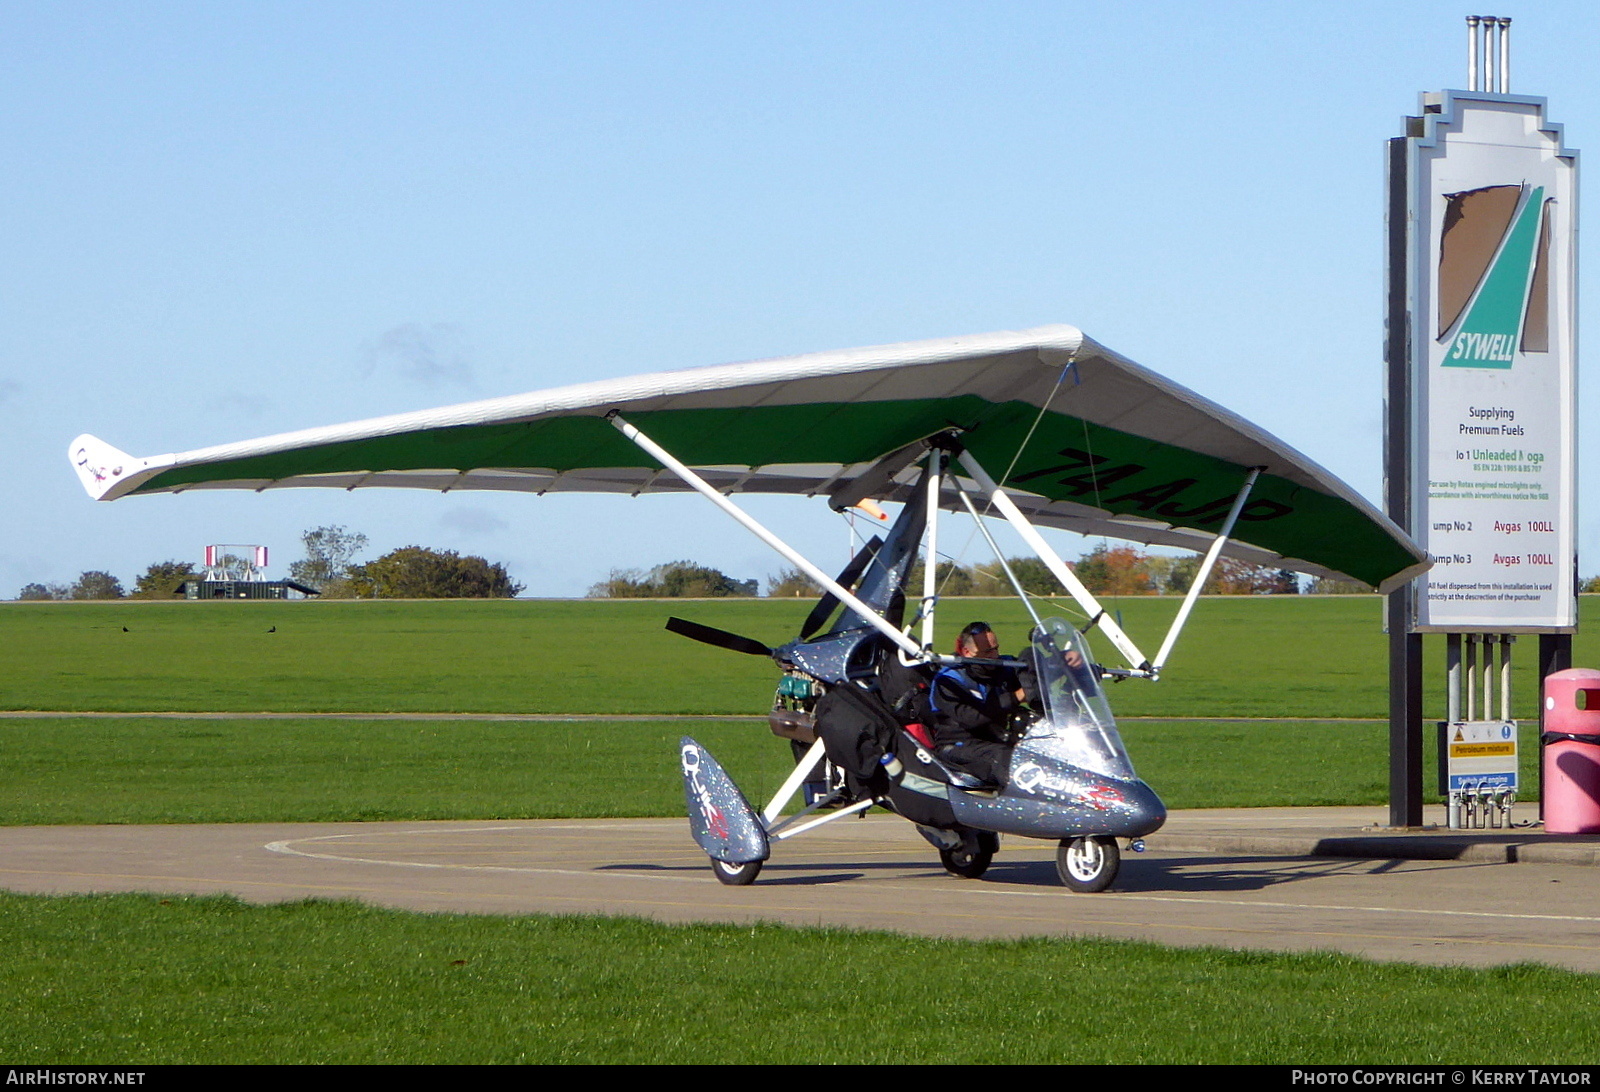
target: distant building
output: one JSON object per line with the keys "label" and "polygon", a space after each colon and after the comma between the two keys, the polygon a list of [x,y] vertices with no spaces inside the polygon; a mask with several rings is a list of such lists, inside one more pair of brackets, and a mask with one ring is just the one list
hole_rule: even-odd
{"label": "distant building", "polygon": [[291,580],[222,581],[201,579],[186,581],[178,586],[177,593],[189,599],[293,599],[321,595],[318,590]]}
{"label": "distant building", "polygon": [[267,580],[262,573],[268,562],[268,549],[263,545],[216,544],[205,547],[205,570],[200,578],[188,580],[178,586],[176,593],[188,599],[292,599],[320,595],[318,590],[292,580]]}

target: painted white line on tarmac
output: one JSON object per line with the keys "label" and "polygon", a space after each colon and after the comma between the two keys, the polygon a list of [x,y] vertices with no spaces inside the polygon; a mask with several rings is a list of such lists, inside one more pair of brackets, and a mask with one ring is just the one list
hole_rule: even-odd
{"label": "painted white line on tarmac", "polygon": [[[1127,903],[1187,904],[1262,909],[1465,918],[1600,924],[1600,916],[1547,914],[1334,904],[1315,904],[1234,898],[1118,893],[1078,894],[1058,889],[1034,890],[988,884],[971,884],[959,893],[981,898],[1089,899],[1106,906]],[[711,882],[703,876],[662,875],[646,868],[609,870],[409,861],[317,852],[295,848],[296,844],[337,841],[366,837],[366,831],[277,841],[263,847],[279,854],[341,862],[425,869],[637,879],[700,884]],[[594,831],[592,826],[581,824],[433,829],[387,832],[391,835],[425,834],[429,835],[497,832]],[[926,886],[892,882],[872,884],[872,889],[926,893]],[[608,829],[623,829],[622,823]]]}
{"label": "painted white line on tarmac", "polygon": [[[522,866],[503,866],[391,860],[332,853],[320,853],[296,848],[296,843],[325,842],[368,837],[368,832],[351,833],[282,840],[266,844],[263,848],[277,854],[345,863],[356,863],[409,868],[482,872],[536,874],[590,877],[664,880],[669,882],[698,883],[704,882],[702,877],[656,875],[642,871],[615,872],[592,869],[570,869]],[[473,833],[566,830],[593,831],[593,826],[569,825],[458,828],[448,830],[428,829],[406,831],[384,832],[388,835],[420,834],[429,835]]]}
{"label": "painted white line on tarmac", "polygon": [[1476,918],[1600,923],[1600,916],[1535,914],[1502,912],[1452,910],[1433,908],[1379,907],[1333,904],[1305,904],[1269,901],[1254,901],[1177,896],[1115,895],[1118,900],[1133,900],[1149,902],[1183,903],[1304,910],[1358,912],[1384,914],[1406,914]]}

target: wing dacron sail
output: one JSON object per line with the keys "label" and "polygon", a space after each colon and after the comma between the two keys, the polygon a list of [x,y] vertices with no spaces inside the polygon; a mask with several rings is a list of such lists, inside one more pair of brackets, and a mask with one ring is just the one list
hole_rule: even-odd
{"label": "wing dacron sail", "polygon": [[[1203,550],[1211,545],[1248,470],[1263,468],[1224,554],[1252,563],[1359,581],[1387,592],[1426,569],[1429,561],[1409,537],[1350,487],[1286,444],[1237,415],[1101,346],[1073,326],[1059,326],[841,350],[594,382],[288,433],[174,454],[135,458],[88,434],[73,441],[68,454],[90,496],[100,500],[194,489],[360,488],[481,489],[532,492],[683,492],[690,488],[611,427],[607,416],[618,412],[723,492],[840,495],[886,455],[951,430],[1034,523],[1143,543]],[[912,474],[885,476],[873,499],[903,501],[911,488]],[[940,506],[962,511],[958,494],[950,488]]]}

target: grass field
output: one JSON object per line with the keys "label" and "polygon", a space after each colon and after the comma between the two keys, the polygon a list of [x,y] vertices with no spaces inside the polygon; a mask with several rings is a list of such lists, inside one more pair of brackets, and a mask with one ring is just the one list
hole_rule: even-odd
{"label": "grass field", "polygon": [[[0,972],[0,1057],[10,1063],[667,1061],[772,1062],[1474,1062],[1554,1062],[1590,1063],[1600,979],[1532,966],[1479,971],[1377,965],[1350,958],[1190,950],[1082,939],[976,943],[781,927],[672,927],[626,920],[416,915],[327,902],[253,908],[229,899],[137,897],[41,898],[0,895],[0,930],[12,955]],[[776,643],[792,634],[808,605],[765,601],[652,602],[0,604],[0,709],[56,711],[66,715],[0,721],[0,824],[670,815],[684,810],[673,744],[691,733],[713,750],[753,798],[769,794],[786,771],[785,753],[760,722],[776,676],[769,662],[696,645],[660,630],[669,612]],[[1375,598],[1207,600],[1161,684],[1126,683],[1111,691],[1134,762],[1172,807],[1375,804],[1386,799],[1386,726],[1296,718],[1383,716],[1385,647]],[[74,717],[90,711],[600,713],[614,720],[544,721]],[[947,604],[947,634],[972,617],[990,620],[1013,647],[1027,629],[1016,603],[977,599]],[[1119,605],[1129,630],[1153,649],[1175,602],[1137,599]],[[1523,644],[1518,715],[1532,718],[1531,648]],[[758,714],[749,720],[647,720],[660,714]],[[1484,1036],[1515,1012],[1515,1038]],[[1179,718],[1268,717],[1247,724]],[[1535,749],[1524,727],[1525,778]]]}
{"label": "grass field", "polygon": [[0,824],[238,822],[652,816],[683,815],[685,804],[676,758],[679,737],[691,733],[714,751],[755,796],[763,786],[775,790],[792,765],[786,747],[755,721],[406,722],[402,721],[77,719],[0,720],[6,775],[0,782]]}
{"label": "grass field", "polygon": [[[676,763],[676,741],[688,733],[710,748],[752,799],[766,800],[791,768],[786,744],[774,739],[760,720],[514,722],[276,719],[32,718],[0,721],[0,824],[234,822],[537,818],[683,815],[685,805]],[[1125,721],[1123,733],[1138,770],[1172,808],[1381,804],[1387,800],[1386,725],[1365,723]],[[1534,785],[1532,729],[1524,729],[1524,784]]]}
{"label": "grass field", "polygon": [[569,1062],[616,1063],[1395,1063],[1594,1064],[1600,978],[1530,965],[1478,971],[1375,964],[1343,956],[1170,949],[1148,944],[1088,939],[972,942],[766,925],[681,927],[618,919],[420,915],[329,902],[250,907],[231,899],[127,896],[46,898],[0,895],[8,958],[0,971],[0,1055],[10,1064]]}
{"label": "grass field", "polygon": [[[0,709],[71,711],[120,710],[593,713],[617,716],[762,713],[777,679],[770,661],[699,645],[663,631],[665,619],[674,613],[775,644],[792,637],[809,603],[755,599],[695,601],[156,602],[0,603]],[[1113,705],[1122,716],[1314,718],[1386,716],[1386,649],[1377,597],[1213,597],[1202,600],[1159,685],[1133,682],[1112,688]],[[952,600],[941,613],[941,644],[974,617],[993,623],[1007,649],[1021,646],[1028,627],[1020,605],[1010,600]],[[1130,632],[1152,655],[1177,604],[1174,599],[1132,598],[1115,605]],[[1516,716],[1530,718],[1538,708],[1533,676],[1536,640],[1519,642]],[[1430,682],[1427,718],[1443,716],[1443,639],[1429,639]],[[1573,657],[1578,664],[1600,660],[1600,639],[1578,636]]]}
{"label": "grass field", "polygon": [[[37,710],[603,714],[617,719],[576,723],[206,719],[0,719],[0,824],[620,816],[682,814],[683,800],[673,766],[676,738],[692,733],[716,753],[753,798],[769,795],[785,774],[786,751],[760,723],[776,676],[770,661],[694,644],[660,628],[672,612],[775,642],[794,630],[807,604],[769,601],[56,603],[0,605],[0,708]],[[1220,598],[1204,601],[1165,680],[1110,688],[1135,765],[1173,808],[1384,803],[1386,796],[1386,736],[1382,723],[1315,724],[1294,717],[1379,717],[1385,709],[1384,640],[1376,625],[1376,598]],[[1010,641],[1026,632],[1018,603],[967,599],[946,608],[950,630],[969,617],[985,617]],[[1174,603],[1140,598],[1122,606],[1130,631],[1154,644]],[[659,715],[754,714],[749,721],[649,722],[631,718]],[[1524,728],[1525,799],[1533,797],[1533,727]],[[1251,724],[1132,718],[1275,717]],[[1532,682],[1525,678],[1518,706],[1531,716]]]}

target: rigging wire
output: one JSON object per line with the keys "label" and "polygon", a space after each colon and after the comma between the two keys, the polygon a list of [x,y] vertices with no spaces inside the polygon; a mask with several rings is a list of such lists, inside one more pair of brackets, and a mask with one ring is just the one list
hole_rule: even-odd
{"label": "rigging wire", "polygon": [[1003,487],[1011,474],[1057,394],[1063,385],[1069,372],[1074,376],[1074,386],[1081,385],[1081,374],[1077,371],[1076,350],[1069,357],[1050,392],[1041,405],[1031,425],[1013,455],[1005,471],[996,483]]}
{"label": "rigging wire", "polygon": [[[1075,350],[1068,358],[1046,398],[1042,402],[1026,433],[1015,450],[1004,472],[996,482],[1003,489],[1047,412],[1064,385],[1069,374],[1073,377],[1073,386],[1081,385],[1082,379],[1077,366]],[[1069,605],[1063,603],[1054,595],[1033,597],[1044,600],[1058,611],[1071,615],[1089,616],[1074,602]],[[992,514],[994,501],[986,498],[982,515],[987,516]],[[1092,456],[1088,438],[1087,421],[1081,421],[1084,429],[1086,450]],[[1093,479],[1091,469],[1091,479],[1095,481],[1097,508],[1099,500],[1097,480]]]}

